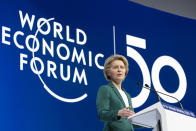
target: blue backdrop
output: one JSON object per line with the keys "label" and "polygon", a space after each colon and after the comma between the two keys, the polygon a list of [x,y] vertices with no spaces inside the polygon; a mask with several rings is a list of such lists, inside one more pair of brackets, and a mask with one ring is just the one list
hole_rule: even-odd
{"label": "blue backdrop", "polygon": [[[103,127],[103,123],[98,120],[96,109],[96,95],[99,87],[107,83],[104,77],[102,70],[98,68],[95,62],[95,58],[99,53],[105,55],[102,57],[98,57],[98,65],[103,66],[105,59],[113,54],[113,26],[115,26],[116,40],[116,52],[127,57],[130,67],[129,73],[123,85],[126,90],[130,93],[132,97],[136,97],[141,91],[141,88],[136,85],[136,81],[143,81],[141,70],[135,61],[127,56],[126,47],[126,34],[146,39],[146,49],[134,48],[142,56],[151,72],[152,66],[155,60],[159,57],[164,55],[171,56],[179,62],[185,73],[187,81],[187,87],[185,95],[181,101],[185,109],[196,112],[196,106],[192,102],[196,100],[195,91],[195,84],[196,64],[195,60],[196,26],[196,21],[194,20],[162,12],[154,9],[145,7],[131,2],[119,0],[113,1],[114,0],[82,1],[77,0],[68,1],[58,0],[54,1],[38,0],[16,0],[3,0],[0,5],[0,28],[1,26],[0,58],[0,130],[13,131],[13,130],[28,131],[79,131],[100,131]],[[32,54],[25,45],[25,40],[28,35],[34,35],[37,29],[37,20],[40,18],[56,18],[50,22],[51,26],[51,32],[47,35],[38,34],[37,38],[40,40],[40,50],[34,54],[44,62],[44,70],[41,76],[50,89],[60,96],[71,99],[81,96],[86,93],[87,97],[80,101],[72,103],[60,101],[48,93],[44,88],[37,74],[33,73],[30,67],[30,61],[32,58]],[[160,80],[162,85],[166,91],[171,93],[177,91],[179,84],[179,80],[177,74],[173,68],[167,66],[161,69],[160,76]],[[60,60],[56,52],[56,48],[61,43],[66,44],[70,51],[70,57],[66,60]],[[19,13],[20,9],[24,16],[27,12],[29,16],[35,15],[35,20],[31,31],[27,23],[22,29]],[[52,58],[47,50],[45,55],[42,54],[42,37],[48,42],[54,41],[54,46],[55,52]],[[79,54],[83,49],[86,62],[86,64],[71,61],[74,48],[76,48]],[[47,60],[54,62],[57,67],[56,74],[58,78],[50,77],[47,76]],[[84,31],[87,37],[87,41],[84,45],[76,44],[76,29],[80,29]],[[141,110],[157,102],[156,96],[151,92],[148,98],[143,105],[135,109],[136,112]],[[63,28],[62,34],[63,40],[58,37],[54,38],[53,31],[54,21],[60,23]],[[84,69],[88,84],[86,86],[84,81],[77,80],[73,83],[75,69],[76,67],[80,75]],[[70,79],[66,81],[61,79],[60,74],[60,63],[64,65],[65,75],[68,71],[70,65]],[[17,41],[25,48],[20,50],[15,44],[14,40],[14,32],[21,31],[24,35],[18,37]],[[25,59],[28,63],[23,65],[23,70],[20,70],[20,53],[28,55]],[[69,35],[75,42],[70,42],[66,40],[67,35],[66,26],[69,26]],[[4,31],[11,36],[3,36],[3,27],[7,27],[11,30]],[[89,59],[89,50],[92,55],[92,67]],[[64,57],[68,54],[63,48],[61,52]],[[10,42],[10,45],[5,44],[4,39]],[[84,40],[82,34],[79,39]],[[173,105],[179,106],[175,102]],[[46,26],[43,30],[47,30]],[[145,131],[148,129],[141,129]]]}

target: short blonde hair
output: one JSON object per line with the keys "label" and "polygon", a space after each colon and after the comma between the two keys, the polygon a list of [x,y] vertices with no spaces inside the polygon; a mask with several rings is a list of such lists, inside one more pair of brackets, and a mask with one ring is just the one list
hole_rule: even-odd
{"label": "short blonde hair", "polygon": [[109,57],[108,57],[105,62],[104,67],[104,75],[106,79],[106,80],[111,81],[111,79],[109,75],[108,76],[108,71],[109,71],[111,67],[111,63],[116,60],[120,60],[124,63],[126,71],[125,74],[125,78],[127,76],[129,68],[128,70],[128,61],[124,56],[120,55],[113,55]]}

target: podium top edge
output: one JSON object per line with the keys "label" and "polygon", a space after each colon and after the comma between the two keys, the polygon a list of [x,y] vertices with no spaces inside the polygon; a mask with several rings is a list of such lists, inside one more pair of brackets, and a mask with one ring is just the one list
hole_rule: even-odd
{"label": "podium top edge", "polygon": [[194,112],[184,109],[182,109],[178,107],[172,105],[162,102],[161,103],[163,107],[164,108],[168,110],[170,110],[184,115],[196,118],[195,114],[194,113]]}

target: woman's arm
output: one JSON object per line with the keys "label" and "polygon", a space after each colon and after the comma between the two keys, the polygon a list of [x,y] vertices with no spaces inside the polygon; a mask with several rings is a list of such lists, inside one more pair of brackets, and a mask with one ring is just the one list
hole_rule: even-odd
{"label": "woman's arm", "polygon": [[98,118],[102,121],[115,121],[120,119],[120,117],[118,115],[118,110],[111,110],[110,105],[110,94],[111,90],[110,87],[106,86],[101,86],[103,87],[100,87],[97,95],[96,106],[97,104]]}

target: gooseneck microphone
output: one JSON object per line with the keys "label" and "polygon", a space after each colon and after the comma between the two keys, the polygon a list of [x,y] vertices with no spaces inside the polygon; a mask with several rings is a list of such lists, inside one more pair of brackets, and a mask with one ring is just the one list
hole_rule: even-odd
{"label": "gooseneck microphone", "polygon": [[[159,96],[158,93],[159,93],[166,96],[170,97],[176,100],[178,103],[181,109],[183,109],[183,107],[181,103],[177,98],[167,94],[157,91],[153,89],[147,84],[144,85],[146,86],[142,86],[142,87],[150,90],[157,93],[157,95],[159,98],[159,100],[160,102],[160,97]],[[138,87],[139,86],[140,86],[140,82],[137,82]],[[138,85],[138,84],[139,84],[139,85]]]}
{"label": "gooseneck microphone", "polygon": [[146,86],[141,86],[140,82],[137,82],[137,85],[143,87],[141,88],[145,88],[154,92],[155,93],[156,93],[158,101],[161,102],[160,96],[158,95],[157,91],[151,88],[146,84],[144,85]]}

